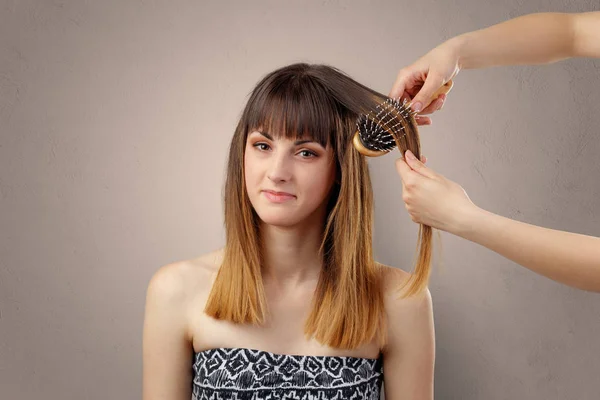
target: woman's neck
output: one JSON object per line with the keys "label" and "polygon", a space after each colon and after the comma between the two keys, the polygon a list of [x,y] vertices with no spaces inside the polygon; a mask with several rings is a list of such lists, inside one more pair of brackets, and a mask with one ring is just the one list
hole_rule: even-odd
{"label": "woman's neck", "polygon": [[261,237],[263,245],[263,278],[264,282],[279,288],[287,288],[302,286],[306,283],[316,283],[323,266],[323,261],[318,252],[323,236],[323,225],[313,223],[290,227],[282,227],[267,225],[261,226]]}

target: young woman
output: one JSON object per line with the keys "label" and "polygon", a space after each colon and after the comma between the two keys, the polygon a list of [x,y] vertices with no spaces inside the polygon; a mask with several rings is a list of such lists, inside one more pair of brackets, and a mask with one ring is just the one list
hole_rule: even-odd
{"label": "young woman", "polygon": [[[384,378],[386,399],[433,399],[434,333],[431,299],[427,286],[428,256],[421,257],[413,276],[400,270],[374,262],[372,247],[373,201],[367,161],[351,146],[358,115],[387,97],[363,86],[336,69],[325,65],[294,64],[274,71],[260,81],[251,94],[231,142],[225,189],[225,215],[226,243],[224,248],[196,259],[169,264],[159,269],[148,284],[143,341],[143,400],[168,399],[378,399]],[[411,281],[409,295],[400,296],[397,289]],[[421,237],[421,249],[430,249]]]}

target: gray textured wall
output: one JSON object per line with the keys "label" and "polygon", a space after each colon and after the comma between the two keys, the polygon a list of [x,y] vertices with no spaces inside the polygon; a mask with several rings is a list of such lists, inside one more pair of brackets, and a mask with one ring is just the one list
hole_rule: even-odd
{"label": "gray textured wall", "polygon": [[[599,10],[600,1],[446,1],[313,2],[69,1],[0,1],[0,399],[134,399],[141,395],[141,333],[145,289],[150,276],[162,264],[199,255],[223,244],[220,197],[227,146],[248,92],[263,74],[294,61],[324,62],[339,67],[363,83],[387,94],[399,69],[450,36],[530,12]],[[600,60],[569,60],[545,67],[517,67],[461,72],[444,110],[435,115],[433,126],[421,129],[425,153],[432,167],[463,184],[475,203],[496,213],[548,227],[600,236],[600,138]],[[443,249],[432,283],[437,333],[436,399],[597,399],[600,391],[600,296],[561,286],[521,268],[482,247],[442,233]],[[401,204],[401,184],[393,166],[394,156],[371,160],[376,200],[376,253],[379,260],[405,269],[411,266],[417,232]]]}

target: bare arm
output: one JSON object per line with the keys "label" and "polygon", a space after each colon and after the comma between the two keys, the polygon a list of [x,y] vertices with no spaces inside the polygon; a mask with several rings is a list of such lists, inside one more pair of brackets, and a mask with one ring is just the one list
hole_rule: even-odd
{"label": "bare arm", "polygon": [[152,278],[148,286],[146,298],[146,306],[143,333],[143,400],[190,400],[191,394],[193,351],[185,317],[185,297],[183,289],[183,279],[177,268],[177,264],[170,264],[159,269]]}
{"label": "bare arm", "polygon": [[430,104],[432,95],[444,84],[454,77],[462,69],[470,69],[504,65],[535,64],[549,63],[571,57],[600,57],[600,11],[575,14],[561,13],[541,13],[524,15],[489,27],[456,36],[442,43],[410,65],[400,70],[390,92],[390,97],[406,97],[412,99],[412,106],[415,110],[420,111],[418,124],[427,124],[432,121],[424,114],[430,114],[441,108],[445,100],[443,95]]}
{"label": "bare arm", "polygon": [[[426,290],[412,297],[399,300],[397,292],[389,295],[386,301],[386,307],[388,319],[388,343],[383,352],[385,375],[384,382],[385,398],[389,400],[433,400],[434,393],[435,338],[432,305],[430,291]],[[402,281],[396,277],[409,274],[399,271],[394,271],[395,278],[391,277],[389,281],[397,289]]]}
{"label": "bare arm", "polygon": [[497,215],[479,208],[475,208],[468,213],[464,220],[452,228],[454,234],[484,246],[517,263],[535,272],[551,279],[579,289],[600,292],[600,238],[545,228],[517,221]]}
{"label": "bare arm", "polygon": [[504,65],[533,64],[540,64],[549,63],[572,57],[600,57],[600,12],[589,12],[579,14],[557,13],[543,13],[531,14],[515,18],[487,28],[460,35],[453,39],[458,44],[459,69],[470,69]]}
{"label": "bare arm", "polygon": [[406,208],[414,222],[422,223],[454,234],[484,246],[513,261],[537,273],[554,280],[579,289],[600,292],[600,238],[544,228],[505,218],[484,210],[473,204],[461,186],[429,168],[419,161],[408,156],[403,159],[396,160],[396,167],[402,179],[403,191],[403,198]]}
{"label": "bare arm", "polygon": [[578,57],[585,57],[600,58],[600,11],[595,12],[590,12],[576,15],[574,25],[575,34],[574,47],[574,51],[573,56]]}

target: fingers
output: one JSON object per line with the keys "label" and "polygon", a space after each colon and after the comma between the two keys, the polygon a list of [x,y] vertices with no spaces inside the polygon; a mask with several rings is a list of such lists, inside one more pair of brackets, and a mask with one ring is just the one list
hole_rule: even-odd
{"label": "fingers", "polygon": [[408,178],[409,180],[409,176],[411,173],[411,169],[409,165],[407,164],[403,158],[398,158],[395,163],[397,171],[400,176],[402,180],[403,186],[404,188],[404,183]]}
{"label": "fingers", "polygon": [[401,97],[399,96],[404,96],[405,89],[407,82],[409,78],[408,75],[404,74],[402,70],[399,73],[397,78],[393,85],[391,90],[389,94],[389,97],[395,99]]}
{"label": "fingers", "polygon": [[400,70],[388,96],[392,98],[402,100],[405,98],[409,100],[415,95],[416,95],[423,85],[424,84],[423,77],[427,75],[427,70],[421,71],[415,64]]}
{"label": "fingers", "polygon": [[430,117],[417,115],[415,117],[416,124],[420,126],[427,125],[431,125],[432,123],[432,121]]}
{"label": "fingers", "polygon": [[412,97],[406,90],[404,92],[399,99],[400,102],[403,103],[405,102],[403,101],[410,102],[412,98]]}
{"label": "fingers", "polygon": [[426,167],[424,163],[418,160],[410,150],[406,150],[405,156],[406,164],[413,170],[422,175],[433,179],[436,175],[434,171],[427,167]]}
{"label": "fingers", "polygon": [[443,106],[446,98],[446,94],[440,94],[439,96],[420,112],[419,111],[419,115],[424,115],[431,114],[436,111],[440,110]]}
{"label": "fingers", "polygon": [[434,101],[422,111],[419,114],[415,115],[415,120],[418,126],[431,125],[432,123],[432,119],[424,115],[427,114],[431,114],[434,112],[442,109],[445,102],[446,96],[445,94],[442,94]]}
{"label": "fingers", "polygon": [[397,171],[402,180],[403,188],[407,182],[414,182],[415,177],[419,176],[414,174],[416,173],[424,177],[433,178],[437,175],[434,171],[426,167],[427,158],[422,155],[422,161],[417,160],[414,155],[410,150],[407,150],[404,158],[398,158],[395,163]]}
{"label": "fingers", "polygon": [[411,106],[414,111],[420,112],[424,110],[431,102],[431,98],[435,92],[437,90],[444,84],[443,79],[439,76],[430,74],[426,79],[425,83],[421,89],[414,98]]}

